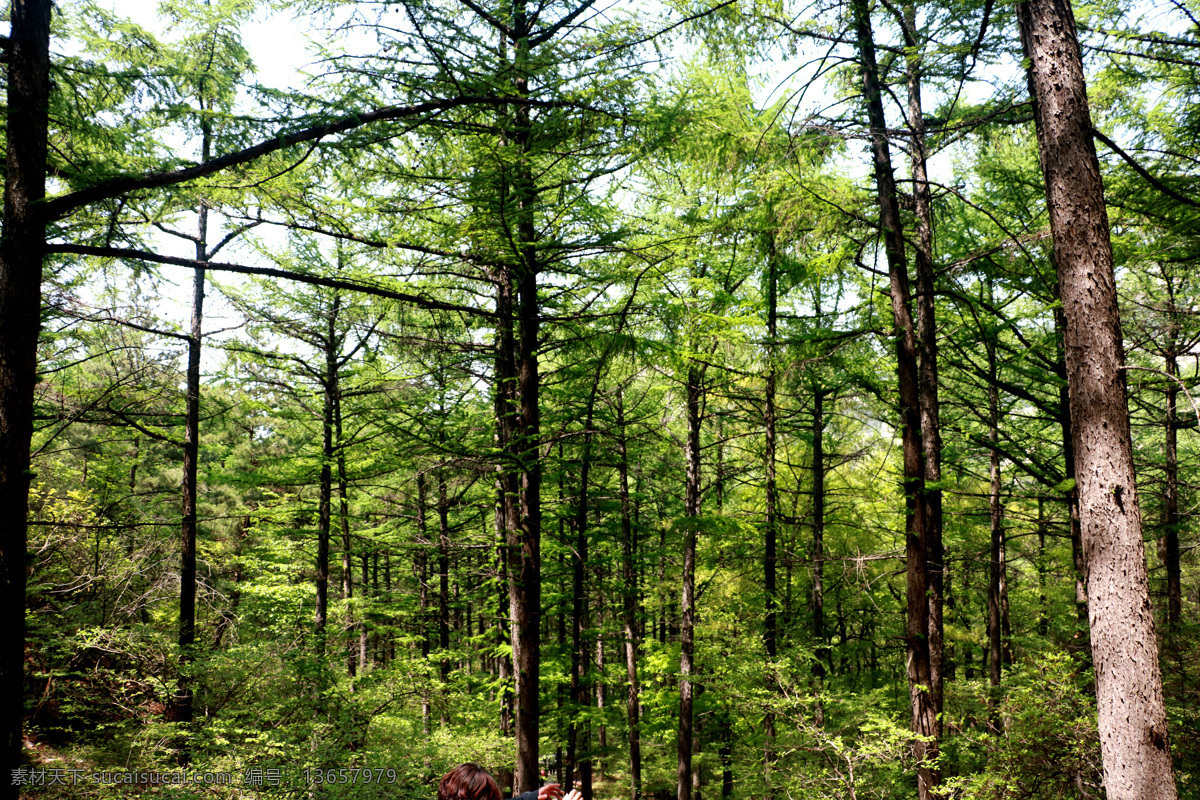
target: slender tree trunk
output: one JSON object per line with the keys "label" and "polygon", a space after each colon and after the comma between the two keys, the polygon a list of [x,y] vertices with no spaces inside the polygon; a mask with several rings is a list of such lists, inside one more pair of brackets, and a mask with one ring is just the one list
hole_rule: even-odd
{"label": "slender tree trunk", "polygon": [[682,568],[681,617],[680,637],[681,653],[679,688],[680,692],[679,722],[677,740],[677,800],[692,800],[693,703],[694,639],[695,615],[695,567],[698,517],[700,513],[701,481],[700,427],[701,423],[702,375],[699,365],[693,364],[688,367],[686,390],[688,427],[686,465],[684,552]]}
{"label": "slender tree trunk", "polygon": [[1088,605],[1106,795],[1111,800],[1174,800],[1177,796],[1168,740],[1157,646],[1150,602],[1123,369],[1124,357],[1108,223],[1098,160],[1095,153],[1076,25],[1068,0],[1030,0],[1018,3],[1017,14],[1026,59],[1065,323],[1065,348],[1084,551],[1087,568]]}
{"label": "slender tree trunk", "polygon": [[623,393],[617,395],[616,412],[619,495],[621,510],[621,534],[622,554],[624,645],[627,682],[626,708],[631,788],[630,800],[641,800],[640,693],[638,666],[639,635],[637,605],[639,581],[636,566],[637,543],[632,523],[628,473],[628,447]]}
{"label": "slender tree trunk", "polygon": [[913,183],[917,319],[919,358],[918,389],[921,408],[921,437],[924,459],[924,498],[928,568],[929,639],[931,692],[937,715],[937,736],[941,738],[941,717],[943,706],[944,620],[944,561],[941,476],[941,448],[937,358],[938,352],[934,297],[933,228],[932,197],[927,174],[927,145],[922,103],[922,60],[915,4],[905,3],[902,14],[906,41],[906,71],[911,164]]}
{"label": "slender tree trunk", "polygon": [[814,670],[819,678],[824,678],[827,670],[831,670],[831,654],[825,629],[824,610],[824,559],[825,497],[825,459],[823,443],[825,423],[824,410],[825,391],[818,386],[813,393],[814,404],[812,424],[812,461],[813,479],[812,511],[813,531],[813,586],[812,595],[813,617],[813,633],[817,648]]}
{"label": "slender tree trunk", "polygon": [[998,585],[1000,620],[1001,644],[1001,655],[1002,663],[1006,666],[1011,666],[1013,662],[1012,647],[1012,633],[1008,587],[1007,539],[1002,530],[1002,534],[999,541],[1000,548],[998,561],[999,571],[999,581]]}
{"label": "slender tree trunk", "polygon": [[[198,461],[199,451],[200,369],[205,271],[202,266],[194,270],[193,294],[186,374],[186,401],[183,464],[180,588],[180,620],[179,624],[180,674],[176,690],[174,714],[177,721],[186,725],[193,720],[193,697],[190,674],[195,636],[197,499]],[[207,261],[207,234],[208,210],[202,203],[199,209],[198,235],[195,243],[196,261]],[[181,764],[189,763],[185,744],[178,755]],[[203,159],[208,159],[208,144],[206,135]]]}
{"label": "slender tree trunk", "polygon": [[0,244],[0,627],[4,632],[0,653],[0,714],[3,742],[0,758],[0,798],[17,799],[20,787],[8,779],[20,765],[23,739],[23,725],[28,488],[31,481],[30,459],[38,336],[40,329],[42,265],[45,245],[45,220],[37,206],[45,194],[49,86],[49,30],[51,10],[50,0],[22,0],[11,4],[11,26],[7,50],[6,160],[3,235]]}
{"label": "slender tree trunk", "polygon": [[1039,596],[1038,633],[1043,637],[1049,635],[1049,611],[1046,590],[1048,568],[1045,551],[1047,528],[1047,522],[1044,505],[1044,499],[1039,496],[1037,501],[1038,507],[1037,528],[1038,546],[1036,566]]}
{"label": "slender tree trunk", "polygon": [[[587,401],[584,419],[584,432],[580,465],[580,485],[573,524],[576,540],[572,574],[573,593],[570,698],[572,720],[569,727],[568,766],[568,789],[575,770],[579,772],[580,790],[584,800],[591,800],[593,789],[593,764],[590,752],[590,723],[579,724],[577,719],[584,694],[585,675],[587,666],[584,656],[588,648],[584,638],[591,627],[586,581],[588,566],[588,516],[595,401],[608,354],[598,363]],[[602,695],[598,693],[599,707],[603,707]],[[597,662],[602,667],[602,660]]]}
{"label": "slender tree trunk", "polygon": [[[513,690],[514,667],[511,647],[513,643],[511,588],[515,558],[511,544],[516,526],[517,472],[503,457],[496,468],[496,502],[495,521],[498,541],[497,562],[500,587],[500,616],[503,621],[498,627],[498,646],[509,645],[499,659],[499,678],[500,732],[506,738],[514,734],[515,698]],[[496,277],[497,288],[496,377],[496,444],[499,451],[506,454],[512,453],[517,405],[512,278],[510,270],[502,269]],[[503,768],[496,777],[505,793],[512,793],[514,774]]]}
{"label": "slender tree trunk", "polygon": [[337,481],[342,551],[342,599],[345,603],[346,625],[346,662],[348,675],[351,679],[351,690],[354,686],[353,679],[357,676],[359,638],[358,625],[355,619],[352,556],[352,544],[350,530],[348,498],[348,484],[343,436],[342,406],[339,398],[334,411],[336,450]]}
{"label": "slender tree trunk", "polygon": [[[371,579],[369,596],[380,598],[380,553],[379,549],[372,549],[371,554]],[[372,651],[373,651],[372,665],[377,666],[383,664],[383,640],[379,630],[375,628],[372,632],[371,639],[373,643]],[[368,596],[367,585],[364,578],[362,592],[364,599]]]}
{"label": "slender tree trunk", "polygon": [[989,671],[988,720],[989,729],[998,734],[1000,728],[999,707],[1002,656],[1001,651],[1001,561],[1004,556],[1003,541],[1003,509],[1000,496],[1001,478],[998,425],[999,421],[999,396],[997,382],[996,343],[989,337],[985,343],[988,361],[988,432],[990,448],[990,496],[989,500],[990,514],[989,578],[987,600],[988,666]]}
{"label": "slender tree trunk", "polygon": [[572,613],[569,688],[568,694],[569,716],[567,740],[566,789],[573,789],[578,778],[585,800],[590,800],[591,789],[590,724],[580,719],[584,694],[587,644],[585,638],[589,628],[586,577],[588,558],[588,543],[586,529],[586,481],[588,469],[586,456],[588,434],[585,432],[585,455],[581,472],[581,490],[573,526],[575,530],[575,544],[572,562]]}
{"label": "slender tree trunk", "polygon": [[515,789],[518,793],[538,788],[539,700],[541,595],[540,547],[541,529],[541,454],[538,345],[541,320],[538,293],[539,258],[535,220],[537,190],[531,162],[532,130],[529,106],[530,32],[532,25],[525,0],[514,0],[512,22],[514,53],[513,73],[514,106],[512,142],[519,159],[511,186],[515,198],[518,263],[515,276],[518,302],[518,341],[516,371],[519,411],[516,416],[517,430],[512,442],[520,472],[518,524],[510,529],[510,545],[514,558],[509,571],[513,629],[513,646],[517,683]]}
{"label": "slender tree trunk", "polygon": [[[771,693],[778,692],[775,661],[778,655],[777,531],[776,420],[776,368],[778,257],[775,231],[769,234],[767,265],[767,367],[764,410],[766,494],[764,566],[764,595],[765,607],[763,639],[768,662],[766,672],[767,691]],[[766,785],[765,800],[773,799],[772,773],[775,760],[775,714],[773,706],[769,706],[764,718],[764,780]]]}
{"label": "slender tree trunk", "polygon": [[328,605],[329,552],[332,516],[332,469],[335,457],[333,444],[334,422],[334,411],[339,392],[338,381],[337,320],[341,299],[340,294],[335,294],[328,315],[325,341],[325,370],[323,382],[322,426],[323,430],[322,449],[322,464],[320,473],[316,575],[316,605],[314,625],[317,654],[322,657],[326,650]]}
{"label": "slender tree trunk", "polygon": [[944,594],[942,528],[942,437],[937,395],[937,324],[934,311],[934,207],[926,162],[925,117],[919,92],[922,81],[922,62],[916,5],[907,2],[901,10],[901,27],[905,35],[905,74],[908,91],[908,127],[910,131],[910,160],[912,165],[914,226],[913,262],[917,269],[917,341],[920,357],[918,377],[920,402],[920,431],[925,461],[925,539],[928,543],[929,573],[929,655],[931,690],[937,711],[937,736],[942,736],[942,681],[945,641],[943,614]]}
{"label": "slender tree trunk", "polygon": [[594,625],[597,631],[595,637],[595,678],[594,678],[597,720],[597,748],[596,761],[602,775],[606,772],[608,747],[606,717],[607,687],[605,680],[605,640],[602,632],[604,628],[604,610],[607,606],[603,590],[605,581],[602,563],[597,566],[596,582],[599,587]]}
{"label": "slender tree trunk", "polygon": [[1164,560],[1167,588],[1167,635],[1169,640],[1173,640],[1181,620],[1182,604],[1179,528],[1179,487],[1177,433],[1178,428],[1177,405],[1179,386],[1176,382],[1179,376],[1177,335],[1178,331],[1178,311],[1175,301],[1173,282],[1169,276],[1165,281],[1168,295],[1166,337],[1164,352],[1164,367],[1168,377],[1165,393],[1166,407],[1164,453],[1164,473],[1165,491],[1163,516]]}
{"label": "slender tree trunk", "polygon": [[449,702],[448,698],[450,671],[450,624],[449,601],[450,589],[449,585],[450,555],[447,484],[445,479],[444,468],[440,467],[436,471],[437,488],[438,494],[437,500],[438,528],[439,535],[438,542],[438,624],[439,670],[441,686],[441,712],[440,721],[442,726],[449,726]]}
{"label": "slender tree trunk", "polygon": [[734,784],[732,751],[733,739],[733,729],[728,717],[728,712],[723,712],[721,742],[718,754],[722,768],[722,787],[721,796],[722,800],[731,800],[733,793]]}
{"label": "slender tree trunk", "polygon": [[[423,664],[427,663],[430,655],[430,641],[428,619],[429,607],[428,560],[428,536],[426,512],[426,479],[423,471],[418,471],[416,479],[417,487],[417,522],[418,538],[414,564],[418,585],[418,618],[420,651]],[[428,734],[431,730],[431,709],[428,682],[423,682],[421,707],[423,728],[424,733]],[[363,647],[361,657],[365,668],[366,651]]]}
{"label": "slender tree trunk", "polygon": [[[182,511],[180,561],[180,621],[179,625],[180,673],[174,704],[174,714],[177,721],[185,725],[191,723],[193,716],[193,694],[189,672],[194,658],[196,586],[196,558],[200,395],[200,364],[202,347],[203,305],[205,294],[205,270],[202,265],[194,269],[193,292],[186,373],[185,407],[185,429],[183,451]],[[202,200],[198,209],[197,235],[194,240],[195,259],[202,264],[209,260],[208,243],[208,207]],[[201,122],[201,161],[210,159],[212,137],[209,122],[205,118]],[[178,755],[181,765],[190,762],[186,744],[181,747]],[[204,96],[200,100],[203,111]]]}
{"label": "slender tree trunk", "polygon": [[904,467],[906,518],[906,574],[907,613],[906,634],[912,729],[920,737],[912,743],[917,766],[919,800],[931,800],[940,777],[932,765],[938,753],[937,703],[934,694],[930,648],[929,575],[930,551],[926,528],[925,489],[925,465],[922,446],[916,335],[910,308],[908,268],[882,103],[868,3],[864,0],[852,0],[852,9],[860,53],[860,66],[872,137],[872,151],[880,211],[880,222],[890,278],[891,301],[895,327]]}

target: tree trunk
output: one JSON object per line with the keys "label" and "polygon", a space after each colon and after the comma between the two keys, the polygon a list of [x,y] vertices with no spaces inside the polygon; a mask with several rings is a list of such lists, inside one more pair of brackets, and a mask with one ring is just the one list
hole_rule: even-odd
{"label": "tree trunk", "polygon": [[[512,624],[512,588],[515,557],[511,544],[516,526],[517,473],[505,457],[512,452],[516,425],[517,404],[512,279],[510,270],[502,269],[496,277],[497,291],[496,317],[497,321],[495,365],[496,447],[505,455],[496,466],[496,499],[495,522],[498,543],[497,560],[500,594],[499,615],[503,621],[498,627],[498,645],[510,646],[499,659],[499,719],[501,735],[507,738],[514,734],[514,695],[512,683],[514,669],[512,651],[514,640]],[[514,773],[502,768],[497,776],[501,788],[507,793],[512,793]]]}
{"label": "tree trunk", "polygon": [[1003,539],[1003,509],[1000,496],[1001,482],[998,423],[999,419],[999,395],[997,383],[996,343],[989,337],[985,343],[988,361],[988,433],[990,446],[990,495],[989,500],[990,522],[989,575],[987,602],[988,670],[990,690],[988,696],[988,727],[994,733],[999,733],[1000,727],[999,708],[1002,657],[1001,642],[1001,561],[1004,556]]}
{"label": "tree trunk", "polygon": [[677,800],[692,800],[693,703],[694,637],[695,615],[695,565],[701,494],[701,464],[700,441],[702,380],[701,368],[693,363],[688,368],[686,385],[688,429],[687,437],[684,538],[682,573],[680,642],[681,646],[680,677],[679,681],[680,703],[677,743]]}
{"label": "tree trunk", "polygon": [[[419,470],[416,477],[417,489],[417,521],[418,539],[414,563],[418,585],[418,634],[422,663],[428,663],[431,646],[428,621],[429,605],[428,563],[428,535],[426,513],[426,482],[424,472]],[[423,730],[427,735],[431,730],[431,709],[428,682],[423,680],[422,697],[421,702]],[[365,670],[366,649],[364,645],[361,654]]]}
{"label": "tree trunk", "polygon": [[[775,661],[778,654],[777,537],[776,415],[776,363],[778,264],[779,260],[776,243],[776,232],[772,230],[769,234],[767,264],[767,368],[764,404],[765,462],[765,492],[764,603],[765,607],[763,636],[767,659],[766,674],[767,691],[771,693],[778,692]],[[773,797],[772,772],[775,757],[775,714],[773,706],[769,706],[764,718],[764,777],[767,800]]]}
{"label": "tree trunk", "polygon": [[[205,269],[198,266],[194,271],[193,292],[186,373],[185,408],[185,430],[183,448],[183,465],[179,613],[180,674],[174,702],[174,715],[177,721],[186,725],[193,720],[193,696],[190,673],[195,637],[197,501],[198,459],[199,452],[200,366],[202,342],[203,304],[205,292]],[[195,242],[196,260],[203,262],[207,260],[207,237],[208,209],[201,203],[198,214],[198,235]],[[180,764],[188,764],[188,756],[184,745],[179,754]],[[205,132],[203,160],[208,158],[208,136]]]}
{"label": "tree trunk", "polygon": [[908,114],[915,225],[914,263],[916,268],[918,349],[919,353],[918,391],[921,409],[921,439],[924,457],[924,482],[925,536],[927,541],[930,673],[932,699],[935,704],[937,737],[941,737],[941,717],[943,706],[944,625],[943,618],[944,590],[943,513],[942,509],[940,413],[938,392],[937,337],[934,297],[933,232],[932,199],[927,172],[927,146],[921,94],[922,62],[915,4],[906,3],[903,8],[902,24],[906,40],[906,75],[908,94]]}
{"label": "tree trunk", "polygon": [[322,657],[326,650],[328,602],[329,554],[332,514],[332,477],[334,458],[333,436],[334,428],[334,409],[338,399],[338,360],[336,326],[341,297],[335,293],[328,315],[325,348],[325,369],[323,381],[322,428],[322,464],[320,473],[316,575],[316,604],[314,628],[317,654]]}
{"label": "tree trunk", "polygon": [[632,523],[628,473],[628,447],[624,409],[623,394],[618,393],[616,405],[617,445],[622,554],[624,645],[627,681],[626,710],[628,737],[631,790],[630,800],[641,800],[640,693],[638,666],[639,633],[637,608],[638,580],[636,565],[637,544]]}
{"label": "tree trunk", "polygon": [[512,446],[520,471],[518,524],[510,529],[510,548],[515,558],[509,571],[514,655],[517,682],[515,791],[521,793],[539,787],[538,757],[541,594],[540,550],[541,524],[540,496],[542,475],[540,427],[538,341],[541,320],[538,293],[539,258],[535,220],[537,191],[531,163],[532,129],[529,106],[530,30],[534,22],[526,11],[526,0],[514,0],[512,22],[514,53],[513,73],[514,107],[512,141],[519,161],[511,184],[516,203],[517,263],[515,274],[518,304],[518,341],[516,371],[519,406]]}
{"label": "tree trunk", "polygon": [[1076,484],[1075,446],[1073,441],[1069,391],[1066,381],[1067,375],[1065,348],[1066,323],[1061,307],[1055,309],[1056,333],[1061,349],[1059,356],[1062,383],[1059,389],[1059,422],[1062,433],[1064,454],[1064,475],[1071,486],[1066,493],[1070,539],[1072,547],[1072,564],[1075,577],[1074,596],[1078,626],[1076,638],[1082,638],[1085,646],[1089,637],[1087,628],[1088,622],[1086,572],[1080,518],[1078,488]]}
{"label": "tree trunk", "polygon": [[1107,216],[1098,161],[1095,153],[1079,44],[1073,15],[1068,0],[1031,0],[1017,4],[1017,13],[1028,72],[1066,330],[1065,348],[1083,544],[1087,569],[1088,606],[1106,794],[1110,800],[1174,800],[1177,796],[1169,747],[1153,616],[1151,612],[1123,368],[1124,356]]}
{"label": "tree trunk", "polygon": [[335,425],[337,480],[342,551],[342,599],[345,603],[346,625],[346,662],[348,675],[351,679],[351,691],[354,685],[353,680],[357,674],[359,640],[358,629],[353,606],[354,596],[352,556],[352,543],[350,531],[348,499],[348,484],[343,441],[342,409],[340,399],[335,408],[334,421]]}
{"label": "tree trunk", "polygon": [[912,730],[922,738],[913,740],[913,751],[917,762],[919,800],[931,800],[939,778],[931,763],[936,759],[938,748],[937,704],[934,695],[930,649],[929,574],[930,549],[926,531],[925,489],[916,337],[910,307],[909,282],[896,189],[892,168],[867,0],[853,0],[852,9],[860,53],[860,67],[868,113],[884,247],[889,269],[891,300],[895,329],[904,468],[906,519],[906,575],[907,612],[906,635]]}
{"label": "tree trunk", "polygon": [[812,603],[813,609],[813,634],[816,645],[814,671],[818,678],[824,678],[827,670],[831,670],[831,654],[825,629],[824,612],[824,551],[825,505],[825,460],[823,444],[825,423],[824,408],[825,390],[818,387],[814,391],[814,404],[812,424],[812,468],[813,472],[812,509],[813,541],[812,545],[813,575]]}
{"label": "tree trunk", "polygon": [[1166,341],[1164,345],[1164,367],[1168,378],[1165,391],[1166,407],[1164,453],[1164,506],[1163,515],[1164,561],[1167,589],[1167,635],[1169,640],[1173,640],[1181,620],[1182,604],[1179,532],[1179,484],[1177,438],[1178,422],[1177,418],[1178,376],[1178,315],[1172,279],[1167,275],[1166,286],[1168,296],[1167,309]]}
{"label": "tree trunk", "polygon": [[443,727],[449,725],[449,703],[448,699],[450,670],[450,645],[449,586],[450,554],[447,487],[443,468],[439,467],[436,471],[437,488],[438,492],[437,509],[439,529],[438,548],[438,621],[439,671],[441,686],[441,709],[440,722]]}
{"label": "tree trunk", "polygon": [[[176,720],[187,726],[193,719],[193,695],[190,672],[195,641],[196,563],[200,395],[200,364],[202,348],[203,308],[205,293],[205,268],[199,265],[194,271],[192,308],[188,341],[185,398],[185,428],[182,464],[183,479],[181,489],[182,511],[180,550],[180,621],[179,625],[180,673],[173,709]],[[209,261],[208,240],[208,207],[203,199],[198,208],[197,233],[194,243],[196,261],[203,263]],[[207,161],[211,156],[212,135],[208,119],[201,119],[201,161]],[[185,766],[190,761],[185,744],[179,751],[179,762]],[[200,102],[203,112],[205,100],[202,94]]]}
{"label": "tree trunk", "polygon": [[[45,244],[45,220],[37,205],[45,196],[49,85],[49,30],[51,10],[50,0],[27,0],[12,3],[7,68],[7,151],[3,227],[0,243],[0,627],[4,632],[0,654],[0,684],[7,688],[0,695],[0,728],[3,739],[0,776],[11,776],[20,765],[23,737],[23,722],[28,489],[31,481],[30,454],[38,337],[40,328],[42,266]],[[0,798],[18,798],[19,787],[10,780],[0,780]]]}
{"label": "tree trunk", "polygon": [[1047,529],[1047,520],[1045,515],[1044,500],[1040,495],[1037,501],[1038,506],[1037,527],[1038,546],[1036,567],[1039,595],[1038,634],[1043,637],[1049,635],[1049,613],[1046,590],[1048,567],[1045,550]]}

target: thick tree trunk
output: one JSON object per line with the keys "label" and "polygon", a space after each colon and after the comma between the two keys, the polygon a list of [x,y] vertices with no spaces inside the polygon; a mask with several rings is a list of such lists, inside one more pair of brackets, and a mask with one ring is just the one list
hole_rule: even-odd
{"label": "thick tree trunk", "polygon": [[681,651],[679,688],[680,704],[677,740],[677,800],[692,800],[693,703],[694,640],[695,618],[695,561],[701,497],[701,463],[700,440],[702,386],[702,374],[699,365],[691,364],[687,372],[686,395],[688,430],[687,435],[684,540],[682,572],[680,645]]}
{"label": "thick tree trunk", "polygon": [[1095,153],[1076,25],[1068,0],[1029,0],[1016,6],[1026,60],[1066,329],[1065,347],[1083,543],[1087,568],[1088,605],[1106,795],[1111,800],[1174,800],[1177,796],[1169,746],[1153,616],[1151,612],[1123,368],[1124,357],[1108,223],[1098,160]]}
{"label": "thick tree trunk", "polygon": [[45,220],[37,206],[45,194],[49,86],[49,31],[51,8],[50,0],[19,0],[11,4],[11,26],[7,51],[7,140],[3,232],[0,242],[0,627],[4,632],[0,649],[0,702],[0,798],[18,798],[18,786],[8,779],[20,765],[23,737],[26,565],[28,493],[31,480],[30,455],[38,337],[40,328],[42,266],[45,244]]}
{"label": "thick tree trunk", "polygon": [[889,269],[891,301],[895,326],[906,506],[906,576],[907,611],[906,634],[912,729],[920,737],[912,743],[918,771],[918,800],[931,800],[939,778],[932,764],[938,752],[937,702],[934,696],[930,649],[929,574],[930,549],[926,531],[925,486],[925,464],[922,446],[916,335],[910,308],[908,269],[882,102],[869,9],[866,0],[852,0],[852,10],[860,52],[860,67],[870,126],[873,159],[880,211],[880,225]]}
{"label": "thick tree trunk", "polygon": [[621,510],[621,537],[622,553],[624,648],[627,681],[626,710],[631,788],[630,800],[641,800],[640,695],[638,668],[639,631],[638,622],[638,575],[636,567],[637,543],[635,539],[635,530],[632,524],[628,474],[628,447],[623,395],[619,393],[616,404],[616,412],[619,495]]}
{"label": "thick tree trunk", "polygon": [[1066,323],[1061,307],[1055,309],[1056,332],[1062,351],[1058,354],[1061,365],[1061,378],[1064,382],[1059,389],[1059,420],[1063,442],[1065,479],[1073,485],[1066,493],[1070,539],[1072,548],[1072,564],[1074,572],[1074,596],[1079,637],[1085,646],[1089,638],[1088,625],[1086,570],[1082,540],[1079,505],[1079,495],[1076,480],[1075,446],[1073,441],[1069,389],[1065,382],[1067,375],[1065,348]]}

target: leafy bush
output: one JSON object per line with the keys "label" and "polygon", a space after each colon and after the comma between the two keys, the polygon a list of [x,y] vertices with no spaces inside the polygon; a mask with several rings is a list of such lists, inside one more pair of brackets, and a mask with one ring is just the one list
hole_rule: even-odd
{"label": "leafy bush", "polygon": [[1104,796],[1095,701],[1087,692],[1091,672],[1083,672],[1068,654],[1048,653],[1030,662],[1015,674],[1008,695],[999,708],[1000,732],[981,737],[989,757],[984,771],[955,784],[965,798],[984,800],[1054,800],[1079,797],[1093,800]]}

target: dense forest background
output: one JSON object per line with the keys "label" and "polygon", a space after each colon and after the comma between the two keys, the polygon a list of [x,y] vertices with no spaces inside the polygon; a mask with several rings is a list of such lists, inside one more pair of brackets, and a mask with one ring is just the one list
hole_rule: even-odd
{"label": "dense forest background", "polygon": [[[38,332],[30,448],[18,447],[18,367],[3,374],[3,435],[5,487],[29,484],[27,539],[12,488],[3,495],[8,763],[20,796],[429,798],[450,766],[476,760],[517,791],[553,779],[595,798],[1133,798],[1110,759],[1126,729],[1104,716],[1105,702],[1159,705],[1149,746],[1170,755],[1157,797],[1200,798],[1200,568],[1196,561],[1200,350],[1200,3],[1109,0],[1059,8],[1058,32],[1080,45],[1093,126],[1080,153],[1098,155],[1107,205],[1088,211],[1111,239],[1123,351],[1110,377],[1126,388],[1136,486],[1105,483],[1095,496],[1138,518],[1128,565],[1115,581],[1097,572],[1112,547],[1089,515],[1073,366],[1100,372],[1065,301],[1070,254],[1057,223],[1050,166],[1068,146],[1047,144],[1050,94],[1037,95],[1040,3],[732,0],[715,4],[449,0],[159,3],[158,17],[129,18],[101,3],[14,1],[13,35],[5,43],[6,217],[0,291],[18,284],[18,240],[29,108],[41,108],[46,201],[30,193],[42,294],[3,294],[4,339]],[[260,85],[244,30],[271,12],[309,35],[311,63],[287,85]],[[1150,639],[1133,670],[1146,682],[1107,695],[1095,677],[1114,674],[1105,643],[1138,635],[1107,616],[1111,597],[1127,593]],[[234,776],[230,784],[112,785],[94,775],[185,770]],[[39,13],[50,19],[48,62],[34,56]]]}

